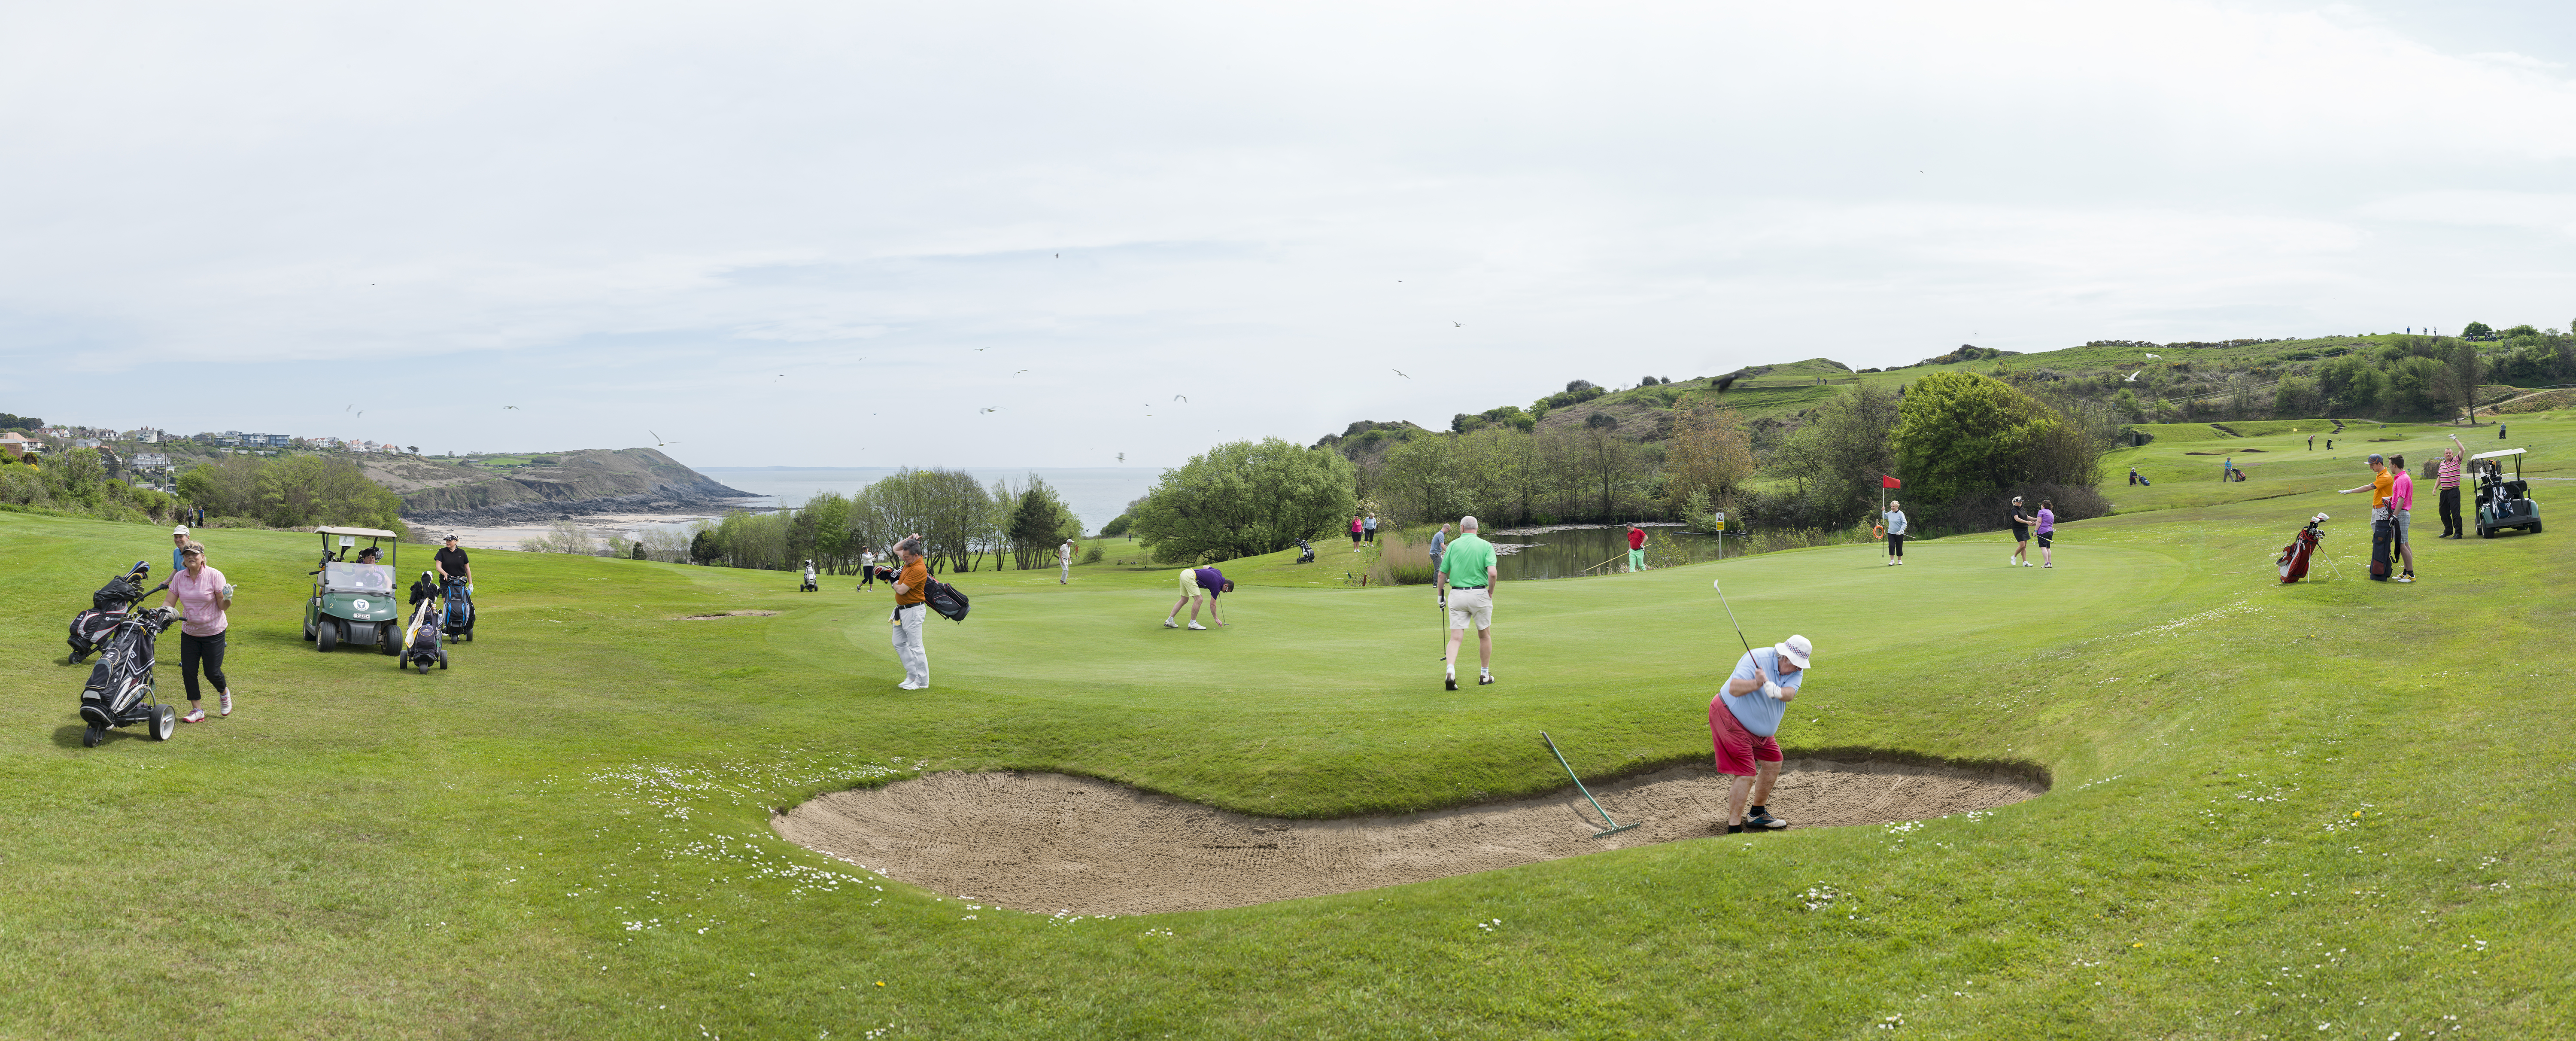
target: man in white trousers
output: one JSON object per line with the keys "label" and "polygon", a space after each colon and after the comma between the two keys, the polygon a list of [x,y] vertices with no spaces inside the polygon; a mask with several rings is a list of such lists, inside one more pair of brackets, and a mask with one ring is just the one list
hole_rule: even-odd
{"label": "man in white trousers", "polygon": [[892,629],[892,643],[905,669],[906,677],[899,690],[925,690],[929,685],[926,648],[923,642],[928,576],[918,537],[909,537],[896,544],[895,555],[901,564],[901,571],[890,578],[896,595]]}
{"label": "man in white trousers", "polygon": [[1060,569],[1060,584],[1069,584],[1069,578],[1070,566],[1073,561],[1075,552],[1075,541],[1069,538],[1059,547]]}

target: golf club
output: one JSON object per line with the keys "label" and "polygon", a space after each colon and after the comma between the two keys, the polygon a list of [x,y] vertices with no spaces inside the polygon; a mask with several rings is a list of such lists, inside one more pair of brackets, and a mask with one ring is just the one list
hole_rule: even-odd
{"label": "golf club", "polygon": [[1742,632],[1740,624],[1733,615],[1731,609],[1731,604],[1727,604],[1719,580],[1712,579],[1712,589],[1716,591],[1720,597],[1722,605],[1726,606],[1727,612],[1739,636],[1739,640],[1744,646],[1748,654],[1752,651],[1748,641]]}

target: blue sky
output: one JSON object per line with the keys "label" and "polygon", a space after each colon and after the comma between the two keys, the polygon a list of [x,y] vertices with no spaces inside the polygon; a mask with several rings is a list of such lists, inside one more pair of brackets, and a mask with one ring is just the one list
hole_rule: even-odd
{"label": "blue sky", "polygon": [[652,445],[698,465],[1171,466],[1216,440],[1273,434],[1305,442],[1361,417],[1444,424],[1452,412],[1526,402],[1577,377],[1613,385],[1821,355],[1859,366],[1909,362],[1967,343],[2033,352],[2104,337],[2163,341],[2575,321],[2576,19],[2557,4],[2309,4],[2259,3],[1026,5],[53,5],[0,16],[0,410],[96,424],[364,437],[447,451]]}

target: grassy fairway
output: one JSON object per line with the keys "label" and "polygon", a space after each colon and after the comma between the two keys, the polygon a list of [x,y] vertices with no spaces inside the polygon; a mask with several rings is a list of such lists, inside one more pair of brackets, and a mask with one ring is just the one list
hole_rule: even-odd
{"label": "grassy fairway", "polygon": [[[2436,543],[2428,487],[2413,588],[2360,582],[2367,525],[2338,518],[2327,545],[2351,581],[2277,588],[2267,556],[2314,510],[2358,519],[2358,467],[2344,460],[2262,455],[2251,482],[2220,485],[2194,445],[2156,443],[2112,460],[2149,470],[2154,488],[2111,487],[2122,514],[2066,527],[2056,570],[2005,569],[1997,536],[1921,541],[1891,570],[1866,546],[1797,551],[1631,576],[1506,585],[1499,593],[1499,687],[1442,692],[1428,590],[1310,588],[1275,559],[1238,565],[1277,580],[1227,598],[1228,629],[1164,631],[1172,573],[1110,566],[958,576],[977,600],[970,623],[932,623],[932,691],[897,692],[880,593],[795,594],[793,576],[598,559],[478,552],[485,636],[426,677],[359,650],[319,655],[297,637],[309,535],[210,531],[215,563],[245,587],[230,664],[242,709],[160,745],[129,735],[83,750],[71,711],[84,671],[61,665],[61,623],[120,564],[167,556],[157,529],[0,513],[8,698],[0,741],[0,1036],[869,1036],[1653,1036],[2024,1036],[2329,1037],[2566,1035],[2571,1029],[2570,791],[2570,534]],[[1446,805],[1553,790],[1562,780],[1534,734],[1546,727],[1589,775],[1704,758],[1709,680],[1741,652],[1707,582],[1716,576],[1755,640],[1813,637],[1819,665],[1782,736],[1793,751],[1858,750],[2044,769],[2054,792],[1978,819],[1681,842],[1390,889],[1217,912],[1059,922],[916,891],[773,839],[765,814],[818,792],[936,769],[1036,768],[1098,775],[1244,811],[1310,817]],[[2576,458],[2576,423],[2559,414],[2513,421],[2541,466]],[[1348,545],[1319,541],[1320,567],[1342,568]],[[176,637],[165,641],[164,691],[176,696]],[[779,610],[775,617],[675,620],[723,610]]]}

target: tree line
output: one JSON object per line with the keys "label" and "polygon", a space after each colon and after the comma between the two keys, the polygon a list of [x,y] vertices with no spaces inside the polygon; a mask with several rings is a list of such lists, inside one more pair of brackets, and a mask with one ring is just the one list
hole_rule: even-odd
{"label": "tree line", "polygon": [[963,470],[905,468],[850,495],[826,491],[796,507],[769,513],[736,511],[718,519],[699,522],[688,532],[649,536],[632,550],[650,558],[754,569],[793,570],[810,558],[825,574],[856,574],[863,549],[883,558],[899,539],[918,532],[933,570],[964,571],[1012,566],[1022,569],[1052,566],[1056,549],[1064,540],[1082,536],[1081,522],[1051,486],[1033,474],[1018,488],[999,480],[987,486]]}

